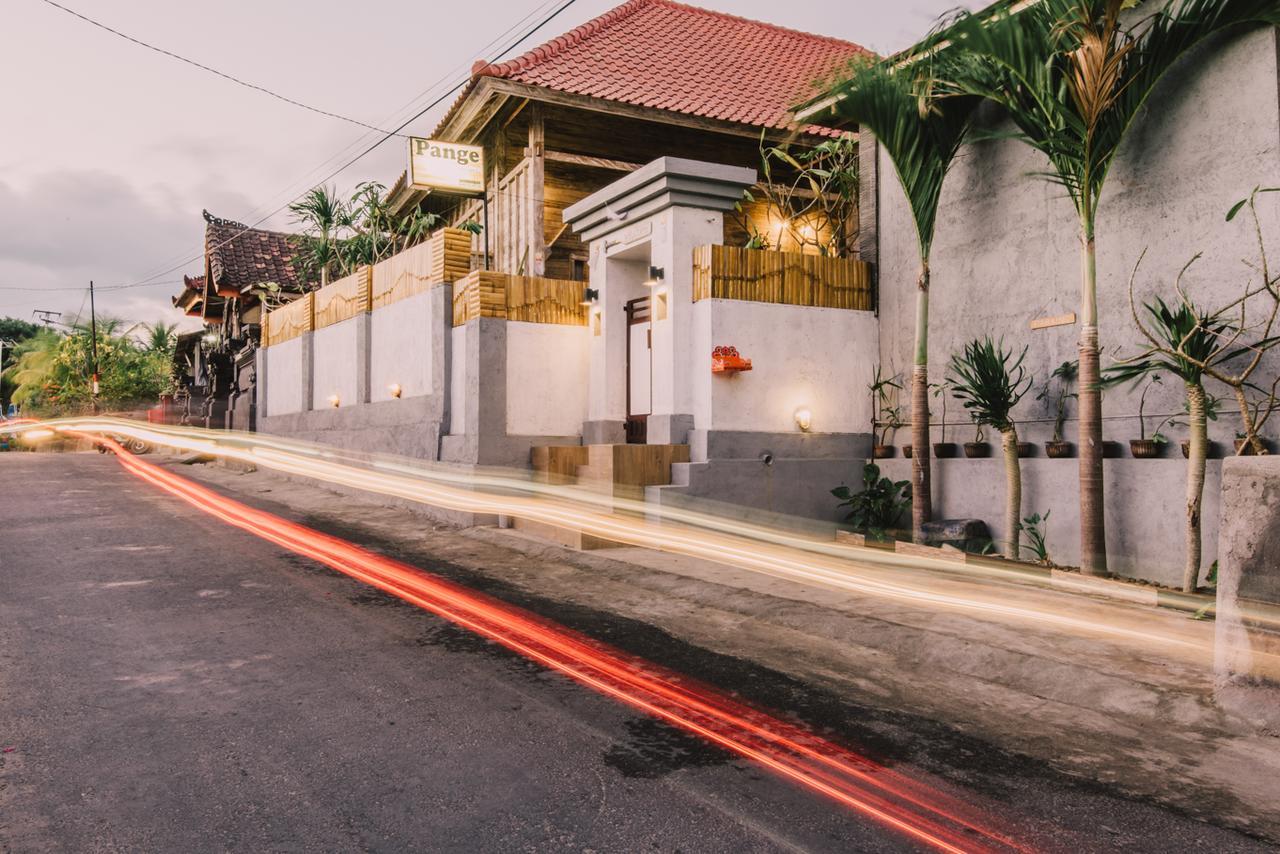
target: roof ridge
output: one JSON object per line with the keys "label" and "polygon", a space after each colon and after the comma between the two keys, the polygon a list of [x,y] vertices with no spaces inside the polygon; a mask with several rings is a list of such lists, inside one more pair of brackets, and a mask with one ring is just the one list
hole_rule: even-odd
{"label": "roof ridge", "polygon": [[[292,239],[303,236],[295,232],[284,232],[260,228],[229,219],[218,217],[212,214],[207,209],[202,211],[203,217],[208,225],[239,229],[241,233],[255,232],[263,234],[274,235]],[[234,240],[238,235],[229,239]]]}
{"label": "roof ridge", "polygon": [[630,0],[514,58],[498,63],[489,63],[472,74],[473,79],[480,76],[505,77],[536,63],[544,61],[594,35],[646,7],[662,2],[662,0]]}

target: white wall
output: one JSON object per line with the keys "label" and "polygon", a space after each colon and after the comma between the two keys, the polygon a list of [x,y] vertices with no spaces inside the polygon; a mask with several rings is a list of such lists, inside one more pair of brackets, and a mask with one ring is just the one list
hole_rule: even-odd
{"label": "white wall", "polygon": [[427,292],[372,311],[370,319],[370,395],[373,402],[393,399],[389,386],[397,383],[401,388],[401,398],[432,394],[432,373],[433,343],[431,339],[431,293]]}
{"label": "white wall", "polygon": [[580,434],[587,412],[590,331],[588,327],[508,321],[506,326],[507,346],[506,389],[506,433],[513,435],[571,436]]}
{"label": "white wall", "polygon": [[[728,300],[703,300],[693,305],[695,351],[689,365],[693,375],[695,428],[709,430],[796,432],[794,412],[803,407],[812,412],[812,433],[864,433],[870,430],[871,409],[868,391],[879,347],[877,318],[870,312]],[[730,344],[753,363],[751,372],[711,374],[712,348]]]}
{"label": "white wall", "polygon": [[467,325],[452,327],[449,386],[450,402],[450,422],[449,431],[450,435],[462,435],[466,433],[466,367],[467,345]]}
{"label": "white wall", "polygon": [[359,405],[357,378],[358,363],[357,344],[357,326],[364,318],[355,317],[315,331],[313,335],[314,368],[313,409],[331,408],[330,397],[338,394],[342,406]]}
{"label": "white wall", "polygon": [[267,416],[281,415],[302,411],[302,339],[298,337],[265,349],[267,363]]}

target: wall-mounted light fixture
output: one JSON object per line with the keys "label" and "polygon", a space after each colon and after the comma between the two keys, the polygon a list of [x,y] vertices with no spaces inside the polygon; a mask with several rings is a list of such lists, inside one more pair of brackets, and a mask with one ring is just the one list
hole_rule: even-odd
{"label": "wall-mounted light fixture", "polygon": [[809,432],[812,422],[812,412],[806,407],[802,407],[795,410],[793,417],[796,425],[801,432]]}
{"label": "wall-mounted light fixture", "polygon": [[664,279],[664,268],[651,265],[648,272],[648,277],[643,284],[647,287],[657,287]]}
{"label": "wall-mounted light fixture", "polygon": [[389,392],[393,398],[400,398],[402,395],[402,386],[398,383],[391,383],[388,387]]}
{"label": "wall-mounted light fixture", "polygon": [[330,405],[336,408],[340,406],[340,397],[336,394],[332,394],[327,399]]}
{"label": "wall-mounted light fixture", "polygon": [[598,289],[593,289],[589,287],[584,287],[582,299],[580,304],[584,306],[591,306],[598,300],[600,295]]}

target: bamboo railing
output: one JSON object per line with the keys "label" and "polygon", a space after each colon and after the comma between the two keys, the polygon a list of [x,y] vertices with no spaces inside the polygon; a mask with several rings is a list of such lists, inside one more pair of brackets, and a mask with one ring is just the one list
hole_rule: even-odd
{"label": "bamboo railing", "polygon": [[511,275],[494,271],[474,271],[455,285],[453,300],[453,326],[460,326],[477,317],[494,317],[513,321],[587,326],[588,311],[581,303],[583,282]]}
{"label": "bamboo railing", "polygon": [[318,329],[338,323],[370,310],[372,269],[366,266],[359,269],[356,273],[332,283],[326,287],[314,292],[314,329]]}
{"label": "bamboo railing", "polygon": [[265,315],[262,321],[262,345],[268,347],[286,342],[314,330],[314,294],[308,294]]}
{"label": "bamboo railing", "polygon": [[749,249],[720,245],[707,245],[694,248],[693,273],[693,300],[728,299],[792,305],[859,310],[873,310],[870,265],[862,261],[801,253]]}

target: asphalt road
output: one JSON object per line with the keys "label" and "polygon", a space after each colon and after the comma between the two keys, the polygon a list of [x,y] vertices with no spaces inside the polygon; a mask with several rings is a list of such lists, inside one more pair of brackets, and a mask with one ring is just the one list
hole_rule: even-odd
{"label": "asphalt road", "polygon": [[[428,614],[209,517],[124,473],[110,456],[0,454],[0,771],[0,851],[115,851],[548,850],[599,851],[912,850],[902,838],[662,724],[658,724]],[[1021,821],[1039,835],[1035,845],[1103,850],[1122,837],[1128,850],[1262,850],[1247,837],[1074,785],[1038,770],[1015,781],[1039,813]],[[681,650],[690,665],[752,684],[719,684],[749,695],[773,676],[733,666],[709,670],[697,650]],[[626,629],[595,613],[575,627],[607,636]],[[956,763],[985,764],[971,747],[954,752]],[[1050,829],[1057,818],[1072,824],[1059,835]],[[1117,831],[1138,821],[1142,833]]]}

